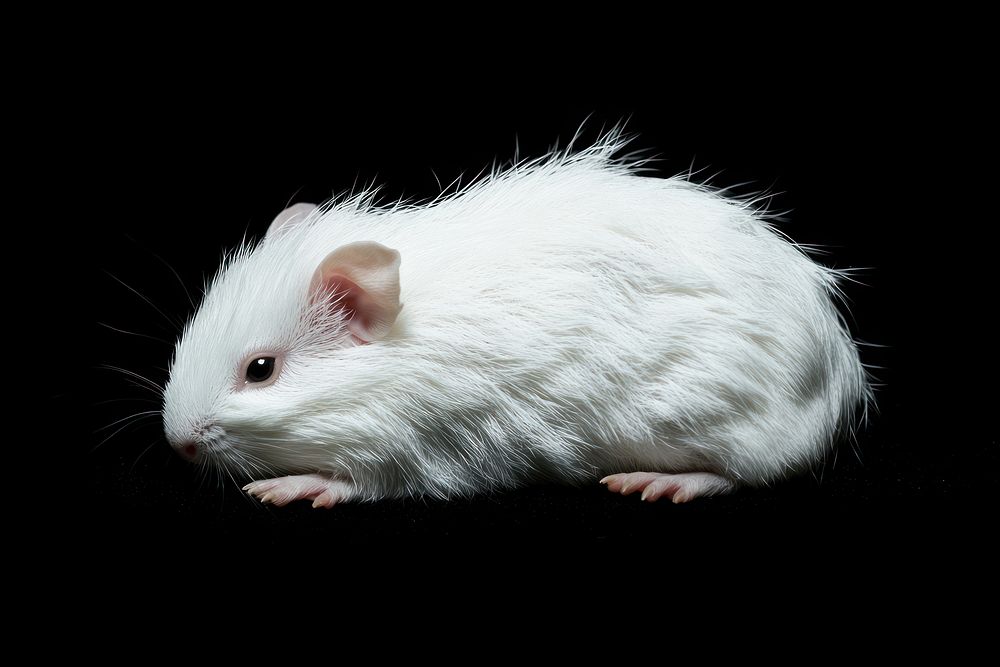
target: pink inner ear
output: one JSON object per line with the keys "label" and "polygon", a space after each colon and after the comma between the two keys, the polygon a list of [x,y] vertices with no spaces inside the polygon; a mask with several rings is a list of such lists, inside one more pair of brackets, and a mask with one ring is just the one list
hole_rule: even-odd
{"label": "pink inner ear", "polygon": [[331,308],[342,310],[345,316],[347,328],[354,337],[362,342],[371,342],[387,335],[401,309],[399,301],[399,253],[374,242],[357,242],[339,248],[326,257],[315,272],[312,285],[314,298],[325,299]]}
{"label": "pink inner ear", "polygon": [[390,329],[398,311],[383,307],[370,293],[363,289],[348,277],[338,274],[332,274],[325,277],[320,292],[321,297],[327,300],[331,308],[343,313],[347,328],[357,342],[365,344],[383,336]]}
{"label": "pink inner ear", "polygon": [[333,310],[342,311],[348,329],[356,339],[363,343],[369,342],[359,337],[358,330],[365,328],[365,318],[361,313],[365,310],[361,302],[364,297],[364,292],[351,280],[345,276],[334,274],[325,278],[321,292]]}

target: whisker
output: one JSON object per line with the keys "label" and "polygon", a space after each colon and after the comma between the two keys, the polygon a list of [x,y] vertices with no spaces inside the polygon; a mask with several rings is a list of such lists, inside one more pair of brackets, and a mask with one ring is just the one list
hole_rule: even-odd
{"label": "whisker", "polygon": [[149,339],[161,343],[168,346],[172,346],[172,344],[160,338],[147,334],[129,331],[112,326],[103,322],[97,322],[97,324],[113,331],[124,334]]}
{"label": "whisker", "polygon": [[[161,402],[159,401],[147,398],[130,397],[132,398],[122,398],[108,399],[90,404],[94,407],[111,403],[126,402],[141,402],[158,404]],[[133,385],[137,387],[142,385]]]}
{"label": "whisker", "polygon": [[126,380],[125,383],[129,386],[144,390],[145,391],[153,393],[157,398],[156,400],[152,399],[141,399],[157,403],[161,403],[162,401],[159,390],[155,389],[143,384],[130,380]]}
{"label": "whisker", "polygon": [[153,256],[165,265],[171,272],[177,280],[181,287],[190,305],[193,310],[198,309],[193,299],[184,282],[176,270],[163,258],[154,252],[150,251]]}
{"label": "whisker", "polygon": [[164,389],[158,384],[152,380],[136,372],[116,366],[108,365],[103,365],[99,368],[110,370],[121,373],[129,377],[137,380],[145,384],[147,388],[152,389],[158,396],[162,396]]}
{"label": "whisker", "polygon": [[113,274],[106,270],[103,272],[138,296],[164,318],[174,329],[179,330],[183,328],[183,324],[174,320],[156,305],[147,297],[123,281]]}
{"label": "whisker", "polygon": [[159,415],[161,411],[157,410],[153,411],[147,411],[137,412],[117,420],[97,429],[92,433],[98,433],[114,426],[124,421],[144,418],[154,414]]}
{"label": "whisker", "polygon": [[162,437],[157,437],[141,452],[132,465],[129,471],[129,475],[133,474],[136,467],[144,456],[151,451],[154,446],[158,444],[162,441]]}
{"label": "whisker", "polygon": [[138,423],[142,423],[144,419],[148,419],[152,415],[148,415],[141,418],[126,423],[101,441],[91,449],[91,453],[95,452],[95,451],[124,430],[133,425]]}

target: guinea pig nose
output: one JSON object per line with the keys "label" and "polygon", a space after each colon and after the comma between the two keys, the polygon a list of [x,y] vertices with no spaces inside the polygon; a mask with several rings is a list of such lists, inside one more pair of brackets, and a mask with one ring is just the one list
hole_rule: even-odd
{"label": "guinea pig nose", "polygon": [[187,441],[181,443],[175,447],[176,450],[181,457],[189,461],[194,461],[198,453],[198,448],[197,444],[191,441]]}

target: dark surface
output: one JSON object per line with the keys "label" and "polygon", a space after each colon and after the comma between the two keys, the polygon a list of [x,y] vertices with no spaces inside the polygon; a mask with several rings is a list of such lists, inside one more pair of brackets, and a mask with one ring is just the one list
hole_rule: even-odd
{"label": "dark surface", "polygon": [[[648,82],[623,78],[599,94],[577,95],[539,81],[530,90],[517,81],[428,93],[399,90],[345,98],[235,78],[179,79],[160,71],[122,91],[111,82],[94,84],[98,110],[70,130],[74,160],[55,168],[67,190],[81,173],[86,174],[86,196],[78,201],[79,214],[60,223],[67,261],[80,262],[82,274],[53,281],[77,295],[55,318],[70,317],[87,339],[86,354],[73,356],[76,377],[44,390],[65,434],[66,453],[83,480],[82,501],[74,504],[73,525],[101,544],[150,540],[274,544],[294,539],[345,543],[383,540],[676,541],[685,536],[723,536],[740,529],[797,539],[852,535],[858,542],[919,541],[926,530],[940,538],[972,538],[978,521],[991,519],[997,460],[996,440],[980,419],[993,395],[964,392],[962,418],[954,412],[948,365],[934,347],[935,329],[949,306],[940,300],[941,281],[926,268],[948,250],[919,230],[936,198],[931,180],[915,179],[913,169],[930,148],[913,141],[912,126],[899,121],[912,108],[904,72],[889,86],[870,69],[842,62],[816,66],[808,78],[770,72],[771,100],[677,77],[662,94],[650,95]],[[771,209],[791,211],[782,227],[795,241],[827,247],[826,264],[862,268],[858,284],[847,285],[852,331],[867,344],[861,353],[879,382],[878,407],[854,448],[849,443],[815,475],[770,488],[678,506],[615,496],[599,488],[538,487],[452,503],[407,500],[313,511],[305,503],[282,509],[261,507],[230,484],[200,483],[193,469],[169,452],[156,417],[122,428],[106,425],[140,410],[158,410],[150,395],[104,365],[120,366],[163,383],[178,322],[192,313],[181,282],[192,294],[215,271],[223,249],[263,233],[272,216],[291,201],[318,201],[359,184],[382,183],[384,199],[433,197],[442,185],[513,156],[516,136],[522,156],[537,156],[558,139],[564,143],[589,116],[587,137],[625,117],[638,147],[660,154],[659,171],[667,176],[693,167],[720,187],[751,181],[735,192],[775,191]],[[957,354],[974,367],[982,332],[973,326]],[[85,156],[99,153],[107,167],[91,172]],[[101,324],[159,339],[116,333]]]}

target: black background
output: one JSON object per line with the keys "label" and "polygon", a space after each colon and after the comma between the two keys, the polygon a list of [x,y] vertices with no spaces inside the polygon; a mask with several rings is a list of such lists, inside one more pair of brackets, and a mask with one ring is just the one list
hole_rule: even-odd
{"label": "black background", "polygon": [[[810,60],[779,51],[741,74],[731,72],[732,61],[688,71],[563,61],[511,75],[488,71],[469,76],[442,66],[395,69],[359,79],[340,73],[299,78],[287,69],[270,78],[217,61],[200,69],[159,62],[136,77],[102,71],[81,89],[79,113],[63,120],[69,159],[49,164],[54,189],[75,196],[76,215],[65,216],[58,229],[59,260],[75,270],[48,275],[70,301],[49,316],[57,339],[82,332],[85,350],[70,349],[41,390],[80,483],[72,523],[99,543],[196,542],[275,544],[295,540],[342,544],[387,540],[412,542],[453,541],[649,543],[750,532],[797,541],[851,536],[859,544],[921,541],[930,533],[955,545],[983,535],[973,527],[992,515],[997,459],[996,440],[983,424],[992,394],[970,389],[966,373],[988,375],[979,363],[990,360],[981,314],[958,306],[960,295],[982,280],[973,260],[957,262],[947,238],[962,222],[941,174],[952,162],[951,146],[969,142],[954,115],[946,122],[927,101],[955,83],[926,68],[901,66],[890,58]],[[851,327],[876,380],[878,408],[855,446],[847,445],[813,477],[681,506],[617,497],[600,488],[539,487],[448,503],[414,500],[348,505],[324,513],[300,504],[282,509],[260,507],[232,486],[200,485],[192,469],[170,453],[155,417],[120,430],[106,425],[140,410],[157,410],[151,396],[104,366],[119,366],[163,383],[178,322],[192,314],[185,287],[195,298],[225,249],[263,233],[272,217],[291,201],[318,201],[362,184],[380,183],[384,200],[429,198],[464,173],[466,181],[496,159],[538,155],[567,140],[586,122],[582,142],[623,119],[637,137],[632,147],[656,152],[661,176],[694,169],[720,187],[741,184],[735,192],[774,191],[770,208],[789,212],[781,228],[798,242],[823,245],[827,265],[860,268],[857,284],[847,284]],[[961,345],[946,343],[942,333],[958,329]]]}

